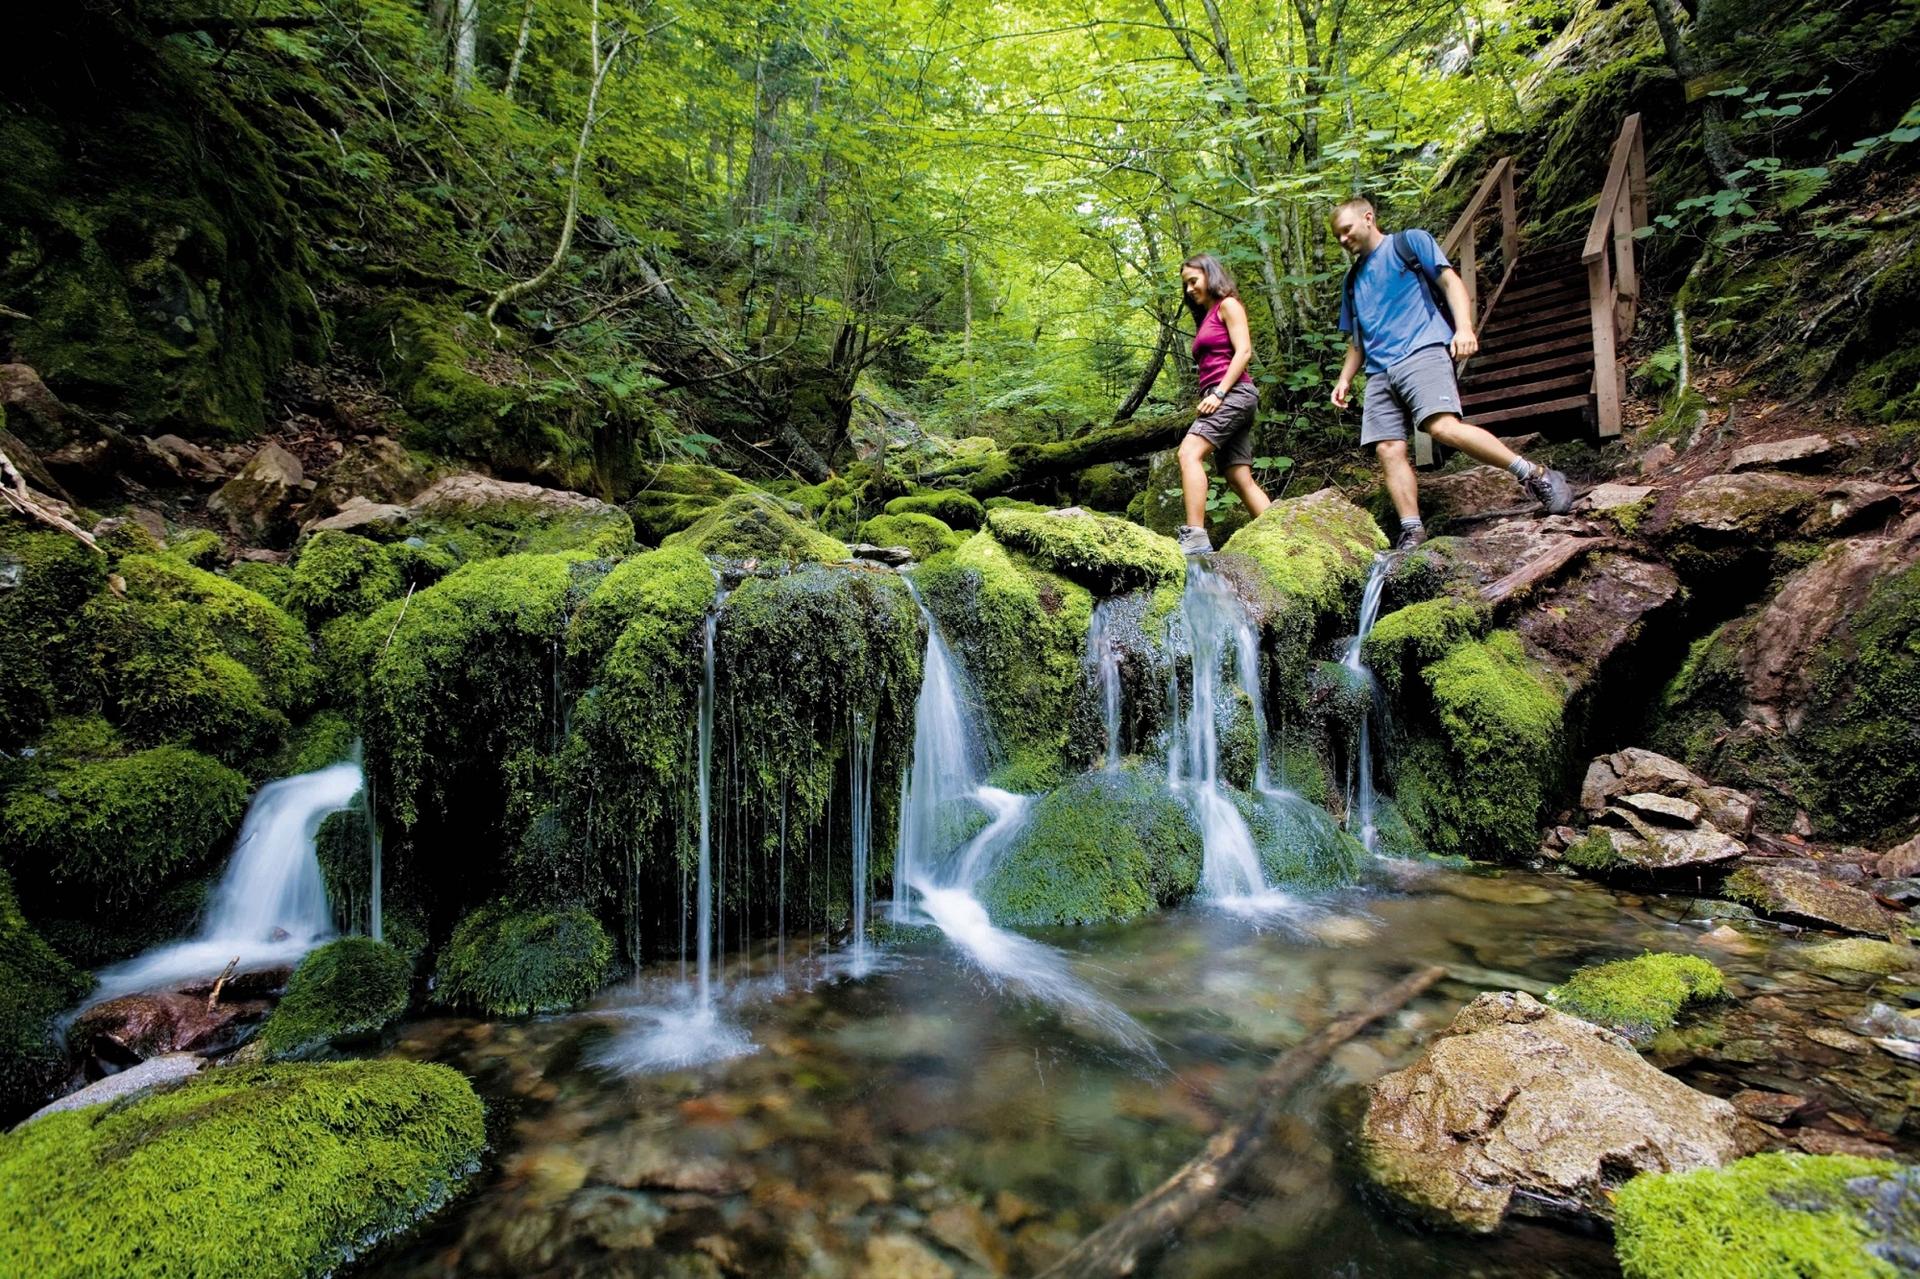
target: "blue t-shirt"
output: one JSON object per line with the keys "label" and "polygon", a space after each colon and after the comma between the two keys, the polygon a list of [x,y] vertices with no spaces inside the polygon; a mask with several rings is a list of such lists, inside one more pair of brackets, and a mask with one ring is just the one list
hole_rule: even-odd
{"label": "blue t-shirt", "polygon": [[[1367,372],[1378,373],[1425,347],[1449,345],[1454,331],[1437,306],[1426,281],[1418,271],[1404,264],[1386,236],[1360,263],[1352,289],[1353,311],[1357,311]],[[1423,229],[1410,229],[1397,232],[1436,276],[1450,265],[1434,237]],[[1351,337],[1355,334],[1355,319],[1343,295],[1338,328]]]}

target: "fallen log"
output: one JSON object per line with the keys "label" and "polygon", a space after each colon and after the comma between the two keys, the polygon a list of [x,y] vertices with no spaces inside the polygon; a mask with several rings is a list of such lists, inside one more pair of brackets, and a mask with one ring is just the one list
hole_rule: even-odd
{"label": "fallen log", "polygon": [[1161,1247],[1206,1203],[1229,1187],[1269,1139],[1283,1102],[1335,1049],[1374,1021],[1402,1007],[1447,975],[1444,967],[1431,967],[1402,979],[1360,1009],[1334,1021],[1281,1055],[1259,1080],[1251,1110],[1213,1136],[1202,1150],[1159,1186],[1081,1241],[1039,1279],[1094,1279],[1132,1274],[1149,1251]]}
{"label": "fallen log", "polygon": [[927,482],[947,477],[962,477],[961,487],[977,498],[1006,494],[1070,474],[1099,463],[1128,460],[1177,446],[1192,424],[1192,417],[1185,414],[1175,415],[1108,428],[1061,442],[1014,444],[990,454],[983,462],[930,472],[920,477]]}

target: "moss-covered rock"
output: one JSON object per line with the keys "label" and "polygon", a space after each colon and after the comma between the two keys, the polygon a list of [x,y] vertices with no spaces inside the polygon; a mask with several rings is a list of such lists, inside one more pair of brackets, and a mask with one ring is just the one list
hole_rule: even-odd
{"label": "moss-covered rock", "polygon": [[121,757],[73,760],[48,766],[6,795],[0,818],[8,864],[36,897],[42,892],[71,911],[121,912],[138,907],[164,885],[200,869],[229,846],[249,796],[247,780],[216,761],[185,748],[168,745]]}
{"label": "moss-covered rock", "polygon": [[1114,514],[1125,514],[1135,497],[1144,492],[1147,481],[1147,467],[1137,463],[1100,463],[1083,469],[1074,479],[1073,488],[1080,503],[1093,509]]}
{"label": "moss-covered rock", "polygon": [[667,654],[652,643],[663,631],[671,632],[673,649],[681,652],[690,627],[713,606],[718,585],[711,565],[695,547],[679,545],[641,553],[624,561],[598,583],[573,616],[568,629],[568,660],[577,680],[583,684],[595,682],[602,663],[628,630],[638,625],[645,633],[650,657],[663,657]]}
{"label": "moss-covered rock", "polygon": [[288,608],[288,592],[293,576],[293,569],[289,564],[252,560],[239,560],[221,570],[223,576],[283,608]]}
{"label": "moss-covered rock", "polygon": [[1123,519],[1080,510],[1039,513],[1003,508],[989,512],[986,525],[1000,543],[1024,554],[1040,567],[1078,581],[1102,596],[1183,580],[1186,563],[1176,543]]}
{"label": "moss-covered rock", "polygon": [[893,498],[883,508],[887,515],[923,514],[936,518],[955,530],[974,531],[982,527],[986,517],[985,509],[978,499],[963,491],[928,489]]}
{"label": "moss-covered rock", "polygon": [[1294,795],[1235,793],[1233,798],[1251,832],[1268,883],[1303,889],[1326,889],[1354,883],[1368,854],[1358,839],[1339,827],[1325,810]]}
{"label": "moss-covered rock", "polygon": [[316,626],[337,616],[363,614],[405,595],[409,587],[429,586],[457,566],[453,555],[442,548],[406,543],[382,544],[352,533],[327,530],[315,534],[298,549],[283,600],[285,606]]}
{"label": "moss-covered rock", "polygon": [[1380,617],[1362,647],[1362,661],[1373,673],[1390,696],[1398,696],[1408,680],[1460,644],[1484,634],[1490,619],[1488,610],[1477,601],[1447,595],[1412,604]]}
{"label": "moss-covered rock", "polygon": [[281,999],[259,1030],[258,1040],[273,1059],[296,1059],[317,1053],[332,1044],[377,1034],[406,1011],[411,965],[399,950],[369,937],[344,937],[309,952],[295,969]]}
{"label": "moss-covered rock", "polygon": [[534,460],[521,433],[517,412],[523,400],[512,388],[493,384],[473,371],[471,353],[487,348],[488,339],[477,315],[395,294],[354,315],[345,333],[349,343],[366,352],[379,365],[389,388],[419,428],[408,433],[408,445],[441,454],[525,463]]}
{"label": "moss-covered rock", "polygon": [[13,1188],[0,1202],[0,1267],[11,1273],[47,1276],[231,1276],[235,1279],[286,1279],[325,1274],[448,1203],[475,1170],[485,1143],[483,1106],[465,1079],[447,1066],[387,1060],[216,1069],[175,1088],[120,1105],[58,1112],[0,1137],[0,1179]]}
{"label": "moss-covered rock", "polygon": [[668,536],[686,529],[728,498],[753,492],[753,486],[722,469],[693,463],[675,463],[659,466],[648,476],[625,504],[640,540],[655,545]]}
{"label": "moss-covered rock", "polygon": [[[1616,1253],[1627,1279],[1770,1279],[1774,1276],[1820,1276],[1824,1279],[1890,1279],[1909,1270],[1896,1259],[1911,1255],[1916,1231],[1910,1206],[1903,1220],[1893,1220],[1878,1200],[1877,1190],[1902,1173],[1897,1163],[1852,1157],[1769,1153],[1738,1160],[1722,1168],[1637,1176],[1618,1191],[1615,1200]],[[1911,1201],[1912,1190],[1894,1185],[1893,1202]],[[1908,1251],[1896,1252],[1887,1246],[1897,1240]]]}
{"label": "moss-covered rock", "polygon": [[319,711],[291,731],[285,747],[275,758],[269,771],[275,777],[288,777],[315,771],[346,760],[352,756],[359,732],[351,721],[338,711]]}
{"label": "moss-covered rock", "polygon": [[503,901],[480,908],[458,924],[437,959],[434,1001],[452,1007],[470,1008],[490,1016],[515,1016],[568,1009],[588,997],[605,981],[612,956],[612,945],[604,929],[590,913],[578,907],[518,910]]}
{"label": "moss-covered rock", "polygon": [[93,640],[97,677],[111,700],[110,716],[138,743],[186,740],[233,763],[276,745],[288,728],[288,715],[306,708],[318,688],[320,676],[305,629],[282,609],[241,585],[168,556],[126,556],[119,565],[125,584],[125,596],[99,595],[87,604],[85,621]]}
{"label": "moss-covered rock", "polygon": [[982,530],[952,553],[934,558],[915,575],[926,601],[983,703],[1000,782],[1015,790],[1041,790],[1057,777],[1068,736],[1073,701],[1080,693],[1085,639],[1092,612],[1092,596],[1084,587],[1017,561],[990,533]]}
{"label": "moss-covered rock", "polygon": [[34,931],[21,911],[10,877],[0,870],[0,1122],[44,1100],[47,1091],[67,1069],[66,1055],[54,1027],[54,1017],[84,997],[93,985],[90,977],[69,965]]}
{"label": "moss-covered rock", "polygon": [[451,553],[456,561],[464,563],[497,556],[575,552],[596,560],[626,555],[634,547],[634,526],[626,511],[582,493],[530,483],[511,482],[472,472],[445,475],[414,497],[407,509],[408,543],[424,542]]}
{"label": "moss-covered rock", "polygon": [[1910,945],[1861,937],[1851,937],[1823,942],[1809,947],[1799,955],[1799,959],[1816,970],[1831,973],[1887,975],[1920,970],[1920,952]]}
{"label": "moss-covered rock", "polygon": [[1712,963],[1694,956],[1650,952],[1637,957],[1583,968],[1547,993],[1545,1002],[1567,1013],[1619,1032],[1635,1042],[1644,1042],[1673,1025],[1681,1009],[1689,1003],[1710,1001],[1725,996],[1725,980]]}
{"label": "moss-covered rock", "polygon": [[1190,896],[1198,886],[1202,855],[1200,833],[1178,798],[1166,789],[1164,778],[1148,767],[1129,766],[1080,775],[1038,801],[1025,830],[980,886],[979,896],[996,922],[1020,926],[1098,923],[1133,918]]}
{"label": "moss-covered rock", "polygon": [[886,547],[905,546],[911,551],[915,559],[923,561],[960,545],[964,538],[934,516],[915,513],[875,516],[860,526],[858,540],[872,545]]}
{"label": "moss-covered rock", "polygon": [[845,561],[851,556],[845,544],[809,526],[771,494],[752,492],[727,498],[688,527],[662,540],[664,545],[688,545],[710,556],[728,559],[828,563]]}
{"label": "moss-covered rock", "polygon": [[1563,692],[1556,677],[1529,660],[1516,634],[1498,630],[1482,640],[1463,643],[1421,671],[1435,726],[1433,737],[1418,737],[1401,751],[1394,770],[1395,796],[1405,817],[1429,850],[1440,854],[1488,857],[1520,855],[1535,847],[1539,817],[1560,769]]}
{"label": "moss-covered rock", "polygon": [[0,663],[0,748],[28,740],[61,709],[82,699],[91,687],[85,651],[76,634],[81,608],[106,583],[107,569],[104,557],[64,533],[35,530],[10,515],[0,517],[0,651],[7,655]]}

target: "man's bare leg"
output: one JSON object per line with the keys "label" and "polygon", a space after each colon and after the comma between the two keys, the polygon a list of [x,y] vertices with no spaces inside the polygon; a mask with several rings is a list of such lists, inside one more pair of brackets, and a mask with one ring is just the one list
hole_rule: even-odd
{"label": "man's bare leg", "polygon": [[1271,501],[1261,486],[1253,479],[1250,465],[1236,465],[1225,469],[1225,480],[1235,491],[1251,515],[1257,518],[1271,505]]}
{"label": "man's bare leg", "polygon": [[1441,413],[1428,420],[1424,428],[1434,439],[1445,447],[1458,450],[1479,461],[1508,470],[1519,457],[1484,428],[1463,421],[1455,414]]}
{"label": "man's bare leg", "polygon": [[1417,520],[1419,516],[1416,475],[1411,463],[1408,445],[1405,440],[1385,440],[1376,444],[1376,454],[1381,464],[1388,493],[1396,512],[1402,521]]}

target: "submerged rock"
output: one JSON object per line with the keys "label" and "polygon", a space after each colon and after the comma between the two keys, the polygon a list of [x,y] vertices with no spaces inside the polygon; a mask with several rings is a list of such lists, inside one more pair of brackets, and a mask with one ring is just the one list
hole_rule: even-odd
{"label": "submerged rock", "polygon": [[1725,894],[1770,915],[1866,934],[1886,935],[1891,917],[1864,891],[1803,870],[1783,866],[1759,864],[1745,867],[1727,880]]}
{"label": "submerged rock", "polygon": [[1374,1181],[1421,1215],[1482,1233],[1495,1229],[1506,1215],[1612,1217],[1610,1192],[1633,1173],[1719,1166],[1737,1156],[1736,1113],[1726,1102],[1698,1093],[1648,1065],[1619,1036],[1546,1007],[1523,993],[1490,993],[1474,999],[1413,1066],[1374,1082],[1360,1140],[1364,1166]]}

